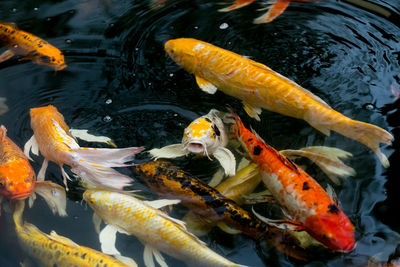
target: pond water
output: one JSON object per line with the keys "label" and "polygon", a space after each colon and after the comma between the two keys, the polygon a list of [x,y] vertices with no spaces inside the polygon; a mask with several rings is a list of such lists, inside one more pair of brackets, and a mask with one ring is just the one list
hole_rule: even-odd
{"label": "pond water", "polygon": [[[377,254],[384,260],[394,253],[400,242],[400,223],[397,219],[400,183],[397,165],[400,161],[400,103],[398,99],[400,78],[400,2],[396,0],[346,1],[325,0],[307,3],[292,3],[285,13],[269,24],[252,24],[252,20],[260,15],[261,1],[228,13],[216,12],[222,7],[220,1],[170,0],[162,9],[150,10],[148,1],[80,0],[1,0],[0,21],[15,22],[19,28],[43,38],[63,51],[68,67],[58,73],[50,68],[14,58],[0,64],[0,97],[5,97],[9,111],[0,116],[0,123],[7,127],[9,137],[21,147],[33,134],[30,127],[29,108],[51,104],[57,107],[71,128],[89,129],[92,133],[109,136],[119,147],[144,146],[149,149],[180,142],[185,127],[194,119],[214,108],[225,110],[227,103],[271,145],[278,149],[299,148],[312,145],[336,146],[354,154],[346,163],[356,170],[357,175],[344,180],[340,186],[333,186],[342,207],[355,226],[357,243],[355,250],[347,254],[331,253],[316,255],[308,262],[298,262],[265,247],[257,245],[254,241],[241,235],[231,236],[216,229],[202,239],[213,250],[235,262],[251,266],[366,266],[369,259]],[[193,37],[252,58],[295,81],[319,96],[335,109],[351,118],[377,125],[391,132],[396,138],[392,146],[383,146],[382,150],[389,158],[391,166],[385,170],[368,147],[335,133],[328,138],[302,121],[263,110],[260,122],[250,119],[243,111],[240,101],[219,92],[214,95],[204,94],[197,86],[193,77],[174,63],[163,50],[163,45],[167,40],[180,37]],[[42,199],[38,198],[33,208],[25,210],[24,218],[46,233],[53,230],[79,244],[96,249],[101,249],[92,222],[92,211],[82,200],[83,188],[73,181],[68,192],[67,218],[54,217]],[[0,218],[0,266],[18,266],[24,255],[18,245],[9,214],[3,212]],[[218,167],[216,162],[186,158],[179,161],[180,166],[207,180]],[[117,246],[123,254],[132,257],[142,266],[143,245],[133,236],[118,235]],[[52,162],[45,178],[62,185],[61,172]],[[325,187],[330,181],[312,164],[309,172]],[[156,196],[139,181],[133,186],[147,192],[150,198]],[[185,266],[178,260],[166,256],[169,266]],[[32,164],[37,172],[40,168],[43,158],[39,156]],[[186,210],[178,205],[174,213],[182,216]],[[83,146],[96,146],[100,145],[81,142]],[[130,169],[120,171],[133,176]],[[148,160],[144,154],[137,162]]]}

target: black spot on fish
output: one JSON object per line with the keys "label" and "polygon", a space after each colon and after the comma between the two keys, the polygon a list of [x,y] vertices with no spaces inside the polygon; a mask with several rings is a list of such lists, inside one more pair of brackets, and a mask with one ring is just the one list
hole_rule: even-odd
{"label": "black spot on fish", "polygon": [[253,138],[249,138],[248,141],[249,142],[253,141]]}
{"label": "black spot on fish", "polygon": [[253,154],[257,156],[260,155],[260,154],[262,150],[262,148],[258,145],[256,146],[255,146],[253,150]]}
{"label": "black spot on fish", "polygon": [[209,118],[205,117],[204,119],[208,122],[211,123],[212,122]]}
{"label": "black spot on fish", "polygon": [[220,131],[216,125],[214,124],[213,123],[211,127],[215,132],[217,136],[220,136],[221,135]]}
{"label": "black spot on fish", "polygon": [[85,258],[87,254],[88,253],[83,253],[81,256],[82,259],[86,259]]}
{"label": "black spot on fish", "polygon": [[303,191],[308,190],[310,189],[310,188],[309,184],[307,183],[309,182],[304,182],[303,185],[302,190],[305,190]]}
{"label": "black spot on fish", "polygon": [[339,211],[338,207],[334,204],[329,204],[328,207],[328,211],[329,213],[333,213],[337,214]]}
{"label": "black spot on fish", "polygon": [[55,60],[54,56],[53,58],[52,56],[51,61],[54,62]]}

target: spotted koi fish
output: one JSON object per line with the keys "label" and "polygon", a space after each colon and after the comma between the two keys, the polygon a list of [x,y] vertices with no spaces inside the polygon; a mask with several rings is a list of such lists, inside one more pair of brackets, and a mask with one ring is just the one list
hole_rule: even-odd
{"label": "spotted koi fish", "polygon": [[52,266],[64,267],[79,266],[96,266],[137,267],[136,263],[131,259],[127,258],[120,258],[128,264],[126,264],[120,261],[111,256],[102,253],[90,248],[79,245],[67,238],[59,235],[54,231],[53,231],[48,235],[42,232],[35,226],[29,223],[22,221],[22,215],[24,208],[24,202],[18,200],[13,216],[18,240],[23,250],[41,266],[51,267]]}
{"label": "spotted koi fish", "polygon": [[154,266],[153,255],[158,263],[162,266],[167,266],[160,252],[161,251],[171,256],[179,259],[191,266],[226,266],[237,267],[241,266],[230,261],[217,254],[211,250],[199,239],[187,231],[183,222],[171,217],[157,209],[165,205],[175,204],[180,201],[170,200],[141,201],[132,196],[116,192],[110,192],[102,190],[90,189],[85,191],[83,198],[95,212],[99,216],[104,220],[107,225],[100,233],[100,241],[102,245],[102,251],[106,253],[108,252],[113,254],[117,251],[115,247],[115,235],[117,231],[127,234],[131,234],[135,236],[145,244],[144,255],[144,262],[146,266]]}
{"label": "spotted koi fish", "polygon": [[[268,23],[272,21],[284,12],[291,2],[307,2],[316,1],[314,0],[272,0],[267,3],[271,6],[267,8],[268,12],[254,20],[253,23],[257,24]],[[254,2],[256,0],[236,0],[231,6],[218,10],[221,12],[226,12],[234,10],[248,5]]]}
{"label": "spotted koi fish", "polygon": [[[248,153],[251,160],[258,164],[261,172],[263,182],[274,197],[283,207],[286,214],[293,219],[290,220],[275,222],[274,225],[283,225],[294,230],[304,230],[317,240],[329,248],[337,251],[348,252],[354,249],[355,245],[354,230],[354,226],[340,208],[336,199],[332,198],[314,179],[293,162],[265,143],[259,136],[245,128],[239,117],[232,113],[234,120],[232,128],[232,137],[238,139]],[[261,216],[257,216],[262,220]]]}
{"label": "spotted koi fish", "polygon": [[[160,197],[171,199],[179,199],[183,205],[190,209],[195,214],[205,219],[209,222],[218,222],[220,227],[230,233],[237,233],[238,229],[244,234],[256,240],[263,238],[284,253],[298,259],[305,260],[307,257],[305,253],[301,248],[297,246],[297,239],[275,227],[271,227],[252,216],[233,201],[223,196],[215,189],[209,186],[197,178],[183,171],[169,162],[165,161],[151,161],[135,166],[136,172],[147,184],[151,189],[158,193]],[[229,227],[237,228],[236,232]]]}
{"label": "spotted koi fish", "polygon": [[219,111],[212,109],[209,113],[191,122],[187,128],[185,128],[181,144],[175,144],[164,147],[160,149],[153,149],[149,151],[153,158],[157,160],[159,158],[174,158],[184,156],[193,153],[199,155],[206,156],[210,159],[210,155],[214,156],[221,164],[225,171],[226,175],[231,176],[235,175],[235,171],[236,163],[235,158],[231,151],[224,147],[228,144],[228,138],[226,134],[224,125],[219,116]]}
{"label": "spotted koi fish", "polygon": [[64,58],[64,56],[61,51],[44,40],[30,33],[18,29],[14,23],[10,23],[0,22],[0,42],[4,43],[9,48],[4,53],[0,55],[0,62],[6,61],[15,55],[20,55],[24,56],[24,59],[30,59],[37,64],[53,67],[57,71],[62,70],[67,67]]}
{"label": "spotted koi fish", "polygon": [[304,120],[321,132],[328,136],[332,130],[357,141],[367,146],[375,152],[381,162],[386,167],[390,166],[386,156],[380,151],[379,143],[391,144],[393,137],[390,133],[374,125],[350,119],[342,114],[334,110],[320,98],[289,79],[275,72],[267,66],[205,42],[189,38],[181,38],[167,41],[165,45],[165,50],[175,62],[189,72],[195,75],[196,81],[200,88],[207,93],[214,94],[218,88],[227,94],[242,100],[246,112],[252,117],[258,120],[262,108],[285,115]]}
{"label": "spotted koi fish", "polygon": [[120,149],[92,148],[80,147],[73,137],[69,128],[65,122],[62,114],[53,105],[42,107],[30,109],[31,124],[34,134],[30,140],[26,143],[24,148],[25,154],[29,156],[30,149],[34,154],[38,154],[38,149],[45,158],[41,169],[38,175],[38,180],[44,180],[44,175],[48,165],[48,161],[52,161],[59,165],[61,170],[65,186],[69,177],[62,167],[65,164],[71,167],[72,172],[79,176],[84,180],[96,186],[110,188],[116,190],[123,190],[124,186],[129,186],[132,181],[130,177],[123,175],[110,167],[120,167],[131,166],[124,163],[132,160],[134,155],[142,151],[144,147],[132,147]]}

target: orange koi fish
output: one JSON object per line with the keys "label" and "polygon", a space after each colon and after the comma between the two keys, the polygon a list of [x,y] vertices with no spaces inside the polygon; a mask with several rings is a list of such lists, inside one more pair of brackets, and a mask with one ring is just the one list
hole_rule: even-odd
{"label": "orange koi fish", "polygon": [[[267,8],[268,12],[254,20],[253,23],[257,24],[266,23],[273,21],[273,20],[284,12],[291,2],[307,2],[316,1],[314,0],[273,0],[267,3],[271,6]],[[230,6],[219,10],[218,11],[222,12],[226,12],[234,10],[248,5],[254,2],[256,0],[236,0],[233,5]]]}
{"label": "orange koi fish", "polygon": [[9,48],[4,53],[0,55],[0,62],[6,61],[15,55],[23,55],[25,59],[31,59],[34,63],[52,67],[57,71],[61,70],[67,67],[67,66],[64,60],[64,56],[61,51],[44,40],[32,34],[18,29],[14,23],[0,22],[0,42],[4,43]]}
{"label": "orange koi fish", "polygon": [[[286,221],[276,221],[275,224],[284,225],[294,230],[304,230],[317,240],[331,249],[344,252],[348,252],[354,249],[355,245],[354,230],[354,226],[340,208],[336,199],[332,197],[309,175],[293,162],[268,145],[257,135],[246,129],[238,116],[232,113],[234,120],[232,128],[232,137],[238,139],[242,145],[247,151],[251,160],[258,164],[261,172],[263,182],[274,197],[283,207],[288,216],[294,218]],[[272,221],[266,220],[259,215],[259,219],[272,223]]]}
{"label": "orange koi fish", "polygon": [[120,149],[92,148],[80,147],[72,136],[69,128],[65,122],[62,114],[53,106],[49,105],[44,107],[30,109],[31,124],[34,134],[30,140],[25,145],[25,154],[29,155],[29,151],[32,150],[34,154],[38,154],[38,149],[45,158],[41,169],[38,175],[38,179],[42,180],[49,161],[53,161],[60,166],[65,185],[68,178],[68,174],[63,169],[63,164],[70,166],[72,171],[86,181],[96,186],[120,190],[131,184],[131,178],[118,172],[110,167],[121,167],[132,166],[124,164],[132,160],[134,155],[142,151],[144,147],[132,147]]}
{"label": "orange koi fish", "polygon": [[210,155],[214,156],[218,160],[225,171],[226,175],[231,176],[235,175],[235,169],[236,163],[235,158],[231,151],[225,147],[228,142],[228,138],[226,134],[224,125],[219,116],[220,115],[218,110],[212,109],[209,113],[191,122],[189,126],[185,128],[181,144],[172,144],[159,149],[153,149],[148,152],[156,159],[161,158],[174,158],[184,156],[191,153],[199,155],[206,156],[211,160]]}
{"label": "orange koi fish", "polygon": [[[30,206],[32,206],[37,193],[42,196],[54,214],[57,213],[61,216],[66,216],[66,197],[64,188],[49,181],[36,181],[36,177],[34,171],[25,155],[19,147],[6,135],[7,129],[2,125],[0,128],[0,205],[3,197],[4,197],[10,200],[23,200],[29,197]],[[0,208],[0,215],[1,213],[1,206]]]}
{"label": "orange koi fish", "polygon": [[36,179],[34,171],[27,158],[19,147],[6,135],[7,129],[2,125],[0,128],[0,194],[8,199],[24,199],[31,195],[35,187],[35,183]]}
{"label": "orange koi fish", "polygon": [[389,167],[389,162],[385,155],[380,151],[379,143],[391,144],[393,137],[390,133],[374,125],[350,119],[342,114],[334,110],[320,98],[309,91],[266,66],[237,54],[198,40],[189,38],[182,38],[167,41],[164,48],[175,62],[189,72],[195,75],[196,81],[200,88],[207,93],[214,94],[218,88],[227,94],[242,100],[246,112],[252,117],[258,120],[262,108],[285,115],[304,120],[316,129],[329,136],[331,130],[358,141],[372,149],[385,167]]}

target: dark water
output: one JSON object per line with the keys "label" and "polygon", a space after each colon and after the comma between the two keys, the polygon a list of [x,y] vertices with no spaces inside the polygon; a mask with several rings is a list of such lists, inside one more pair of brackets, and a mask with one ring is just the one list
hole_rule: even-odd
{"label": "dark water", "polygon": [[[331,0],[309,3],[293,3],[284,14],[270,24],[255,25],[250,22],[260,13],[255,10],[263,6],[258,2],[231,13],[219,13],[219,1],[196,1],[172,0],[162,9],[155,11],[149,10],[147,1],[79,0],[60,1],[32,0],[16,1],[0,0],[0,21],[14,22],[22,29],[45,39],[62,50],[69,66],[64,70],[56,73],[50,68],[15,58],[0,64],[0,97],[6,97],[9,111],[0,117],[0,123],[8,127],[8,134],[21,148],[32,134],[28,112],[30,108],[51,104],[56,106],[72,128],[89,129],[94,133],[111,137],[119,147],[144,145],[148,149],[179,142],[184,129],[193,119],[206,113],[212,108],[224,109],[227,102],[241,115],[247,125],[251,125],[265,140],[278,149],[297,148],[312,145],[336,146],[353,153],[354,157],[346,162],[357,171],[357,175],[334,187],[342,207],[356,227],[357,248],[349,254],[327,254],[306,263],[294,261],[242,236],[229,236],[216,229],[203,239],[212,249],[235,262],[251,266],[366,266],[368,259],[377,254],[384,259],[394,252],[400,241],[400,222],[396,219],[398,211],[400,180],[396,165],[400,163],[399,142],[384,147],[383,152],[390,158],[391,166],[385,170],[368,148],[335,133],[330,137],[325,137],[302,121],[263,111],[260,124],[244,114],[239,101],[219,92],[215,95],[207,95],[197,88],[194,78],[169,59],[163,50],[163,44],[168,38],[193,37],[253,58],[295,81],[319,96],[337,110],[352,118],[374,124],[390,131],[396,138],[400,140],[400,100],[396,100],[391,88],[400,84],[400,2],[396,0],[376,0],[371,2],[379,5],[380,9],[361,7],[350,3]],[[91,221],[92,211],[81,200],[82,189],[71,184],[72,189],[68,194],[68,218],[55,217],[39,197],[33,208],[25,211],[24,218],[47,233],[54,230],[82,245],[101,249]],[[0,266],[17,266],[24,257],[17,243],[9,214],[0,216]],[[118,235],[117,246],[124,255],[131,256],[142,266],[143,246],[132,236]],[[208,178],[218,165],[205,160],[179,161],[200,177]],[[55,164],[51,164],[46,178],[61,184],[61,175]],[[311,170],[312,175],[325,186],[329,181],[319,170]],[[166,256],[169,266],[182,266],[181,262]],[[32,166],[38,171],[43,158],[38,156]],[[211,164],[209,174],[201,170]],[[177,207],[177,213],[183,214],[184,208]],[[127,168],[124,173],[134,175]],[[140,182],[137,187],[144,188]]]}

